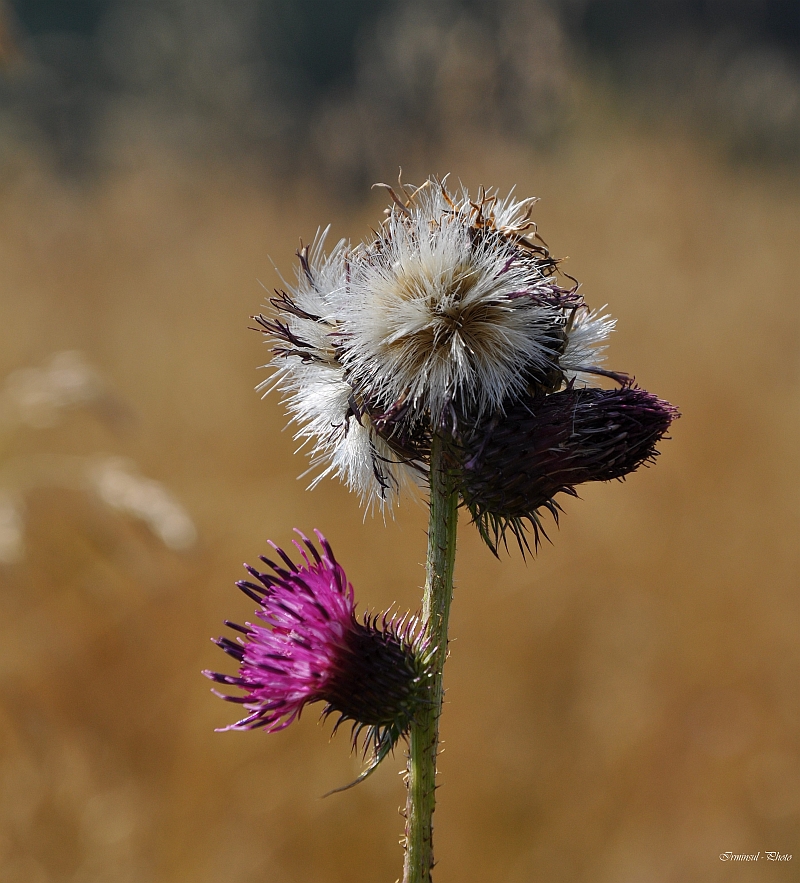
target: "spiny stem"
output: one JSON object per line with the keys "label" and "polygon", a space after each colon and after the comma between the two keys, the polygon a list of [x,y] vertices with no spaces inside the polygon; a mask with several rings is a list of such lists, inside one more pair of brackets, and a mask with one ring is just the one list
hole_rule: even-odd
{"label": "spiny stem", "polygon": [[430,463],[430,514],[428,540],[427,575],[423,601],[423,615],[428,627],[432,645],[436,647],[430,687],[430,705],[411,726],[408,765],[406,816],[406,846],[403,883],[430,883],[433,865],[432,818],[435,807],[436,763],[438,748],[438,725],[443,696],[443,669],[447,654],[447,629],[453,590],[453,576],[456,547],[458,493],[452,475],[448,474],[445,463],[445,440],[435,434],[432,444]]}

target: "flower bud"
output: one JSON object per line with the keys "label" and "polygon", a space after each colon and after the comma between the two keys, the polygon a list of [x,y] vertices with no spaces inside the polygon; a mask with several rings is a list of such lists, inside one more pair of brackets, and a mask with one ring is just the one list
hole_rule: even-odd
{"label": "flower bud", "polygon": [[461,476],[461,493],[484,540],[496,555],[499,542],[506,542],[506,531],[511,530],[523,550],[529,548],[524,533],[526,520],[532,529],[536,546],[543,531],[540,509],[549,510],[557,521],[560,508],[554,497],[562,492],[576,497],[575,486],[586,482],[622,479],[641,465],[653,462],[658,453],[656,446],[678,414],[676,407],[644,390],[628,385],[618,389],[568,388],[550,395],[520,398],[499,413],[482,421],[465,440]]}

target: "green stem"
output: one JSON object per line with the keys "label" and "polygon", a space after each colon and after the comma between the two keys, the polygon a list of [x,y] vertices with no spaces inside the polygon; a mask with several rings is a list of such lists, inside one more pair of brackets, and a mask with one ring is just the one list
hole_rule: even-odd
{"label": "green stem", "polygon": [[453,590],[453,576],[456,546],[458,493],[453,479],[445,468],[445,442],[437,434],[433,439],[430,464],[430,515],[428,539],[427,574],[423,602],[423,616],[428,626],[431,641],[436,650],[432,663],[432,677],[430,687],[431,704],[411,727],[408,766],[406,817],[406,847],[403,883],[430,883],[433,865],[432,818],[435,807],[435,784],[438,747],[438,726],[443,696],[443,669],[447,654],[447,629]]}

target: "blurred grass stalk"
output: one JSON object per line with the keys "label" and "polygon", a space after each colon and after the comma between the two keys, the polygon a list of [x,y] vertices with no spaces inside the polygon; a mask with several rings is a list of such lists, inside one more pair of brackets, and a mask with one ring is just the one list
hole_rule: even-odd
{"label": "blurred grass stalk", "polygon": [[23,428],[46,429],[56,425],[66,410],[91,406],[105,422],[118,426],[128,415],[127,408],[109,389],[102,375],[77,351],[64,351],[53,355],[43,368],[20,368],[8,375],[0,392],[0,564],[16,564],[25,558],[24,527],[25,497],[37,488],[55,488],[92,494],[101,500],[109,509],[142,521],[170,549],[177,551],[190,548],[198,537],[192,519],[164,485],[140,474],[134,461],[125,457],[104,454],[70,455],[50,452],[10,454],[17,432]]}

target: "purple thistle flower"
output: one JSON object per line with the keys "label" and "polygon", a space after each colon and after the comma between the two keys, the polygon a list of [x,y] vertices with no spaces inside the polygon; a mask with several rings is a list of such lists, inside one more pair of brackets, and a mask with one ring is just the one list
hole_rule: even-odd
{"label": "purple thistle flower", "polygon": [[339,714],[334,730],[344,721],[352,721],[354,747],[363,733],[365,754],[372,747],[373,761],[359,780],[373,770],[407,731],[417,711],[427,703],[428,664],[431,648],[415,616],[392,617],[387,613],[357,620],[353,588],[323,535],[315,530],[323,554],[298,530],[302,543],[294,542],[304,562],[297,566],[282,549],[270,542],[282,564],[260,557],[274,573],[265,573],[245,564],[254,581],[238,581],[239,588],[259,605],[256,615],[262,622],[239,625],[226,621],[226,625],[240,633],[236,640],[221,636],[214,642],[241,664],[238,676],[206,671],[202,673],[218,683],[243,689],[244,696],[229,696],[213,691],[223,699],[243,705],[249,714],[221,730],[245,730],[263,728],[269,733],[285,728],[295,720],[307,703],[326,702],[322,715]]}
{"label": "purple thistle flower", "polygon": [[484,420],[465,440],[459,490],[484,540],[496,555],[501,540],[505,544],[508,529],[515,537],[523,552],[529,548],[524,534],[526,520],[532,529],[536,546],[544,532],[539,509],[547,509],[557,522],[560,506],[554,499],[559,492],[577,497],[575,486],[584,482],[622,479],[643,464],[652,463],[659,452],[655,448],[679,413],[673,405],[642,389],[627,385],[619,389],[569,388],[547,396],[523,397],[504,409],[506,413]]}

